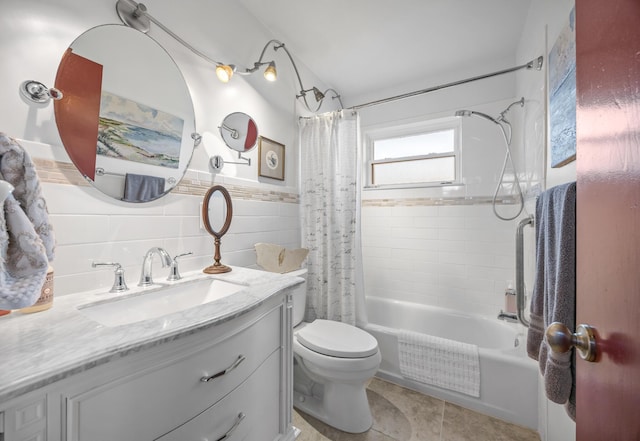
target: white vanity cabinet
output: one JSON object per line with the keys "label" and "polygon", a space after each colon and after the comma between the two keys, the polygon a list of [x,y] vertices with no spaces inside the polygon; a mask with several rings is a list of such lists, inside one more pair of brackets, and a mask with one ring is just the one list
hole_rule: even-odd
{"label": "white vanity cabinet", "polygon": [[282,294],[273,297],[254,310],[211,326],[194,330],[191,334],[132,353],[94,367],[16,399],[0,410],[4,417],[0,441],[147,441],[160,440],[201,441],[234,440],[257,441],[294,440],[291,424],[291,317],[289,296]]}
{"label": "white vanity cabinet", "polygon": [[159,439],[159,441],[169,441],[202,440],[215,441],[224,439],[251,440],[259,441],[276,439],[279,431],[278,422],[279,396],[278,383],[273,381],[273,376],[278,374],[279,362],[277,354],[273,354],[258,370],[235,390],[213,406],[188,422]]}
{"label": "white vanity cabinet", "polygon": [[0,412],[0,440],[5,441],[19,440],[22,441],[44,441],[48,439],[47,434],[47,399],[46,395],[40,394],[31,394],[27,397],[24,397],[9,407]]}

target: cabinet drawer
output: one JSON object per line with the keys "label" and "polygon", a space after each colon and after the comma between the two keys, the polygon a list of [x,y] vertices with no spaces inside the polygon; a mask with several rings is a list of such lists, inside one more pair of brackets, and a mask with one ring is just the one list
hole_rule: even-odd
{"label": "cabinet drawer", "polygon": [[[252,374],[259,365],[280,347],[281,309],[277,308],[243,330],[216,344],[183,358],[164,363],[104,385],[68,399],[67,416],[68,439],[74,441],[150,440],[158,437],[197,415],[225,396]],[[277,384],[280,376],[274,376],[269,381]],[[203,378],[211,378],[204,383]]]}
{"label": "cabinet drawer", "polygon": [[155,441],[217,441],[222,439],[230,441],[264,441],[277,439],[279,431],[279,412],[280,406],[279,383],[273,379],[279,377],[280,367],[280,351],[272,354],[262,366],[248,379],[239,387],[216,404],[183,425],[163,436]]}
{"label": "cabinet drawer", "polygon": [[47,400],[45,395],[23,401],[6,410],[6,425],[1,411],[0,413],[0,440],[14,441],[46,441],[47,415]]}

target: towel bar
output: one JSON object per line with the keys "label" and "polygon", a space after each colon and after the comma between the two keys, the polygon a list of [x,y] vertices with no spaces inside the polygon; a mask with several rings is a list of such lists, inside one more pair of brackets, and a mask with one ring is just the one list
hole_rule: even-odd
{"label": "towel bar", "polygon": [[[97,167],[95,170],[96,177],[97,176],[111,175],[116,176],[126,176],[124,175],[126,174],[113,172],[105,171],[105,169],[101,167]],[[177,182],[175,178],[174,177],[171,177],[167,178],[167,183],[171,185],[173,185]]]}
{"label": "towel bar", "polygon": [[526,327],[529,327],[529,321],[524,316],[525,301],[526,293],[524,279],[524,235],[523,231],[525,226],[530,225],[533,227],[534,223],[534,219],[532,215],[519,222],[516,232],[516,272],[515,276],[516,280],[516,314],[519,322]]}

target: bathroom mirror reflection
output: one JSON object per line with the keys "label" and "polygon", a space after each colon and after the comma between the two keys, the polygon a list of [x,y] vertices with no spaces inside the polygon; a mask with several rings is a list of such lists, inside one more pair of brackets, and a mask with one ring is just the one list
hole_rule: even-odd
{"label": "bathroom mirror reflection", "polygon": [[232,218],[232,204],[230,194],[223,186],[215,185],[208,190],[204,197],[202,212],[202,217],[204,226],[208,233],[214,236],[214,263],[202,271],[209,274],[217,274],[231,271],[231,268],[225,265],[220,262],[221,258],[220,248],[222,236],[228,231]]}
{"label": "bathroom mirror reflection", "polygon": [[74,40],[61,59],[54,86],[62,91],[64,97],[54,103],[55,117],[61,139],[66,150],[77,169],[99,191],[116,199],[131,202],[148,202],[163,196],[176,186],[186,172],[195,144],[195,120],[193,106],[187,85],[178,67],[166,51],[155,41],[145,34],[123,25],[104,25],[90,29]]}
{"label": "bathroom mirror reflection", "polygon": [[235,112],[226,116],[219,128],[221,136],[227,146],[231,149],[241,153],[250,151],[255,148],[258,137],[258,130],[255,121],[247,114],[240,112]]}

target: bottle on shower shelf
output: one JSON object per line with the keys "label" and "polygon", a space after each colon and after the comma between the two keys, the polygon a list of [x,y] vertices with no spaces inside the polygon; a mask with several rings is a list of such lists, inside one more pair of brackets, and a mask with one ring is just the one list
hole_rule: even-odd
{"label": "bottle on shower shelf", "polygon": [[507,287],[505,291],[505,312],[512,314],[516,314],[516,292],[511,283],[509,282]]}

